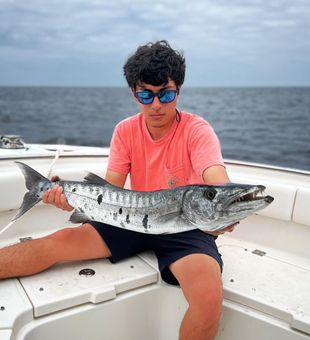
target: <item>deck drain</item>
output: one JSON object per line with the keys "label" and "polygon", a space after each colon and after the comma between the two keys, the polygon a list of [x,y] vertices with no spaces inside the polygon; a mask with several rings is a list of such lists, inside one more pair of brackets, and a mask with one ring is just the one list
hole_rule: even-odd
{"label": "deck drain", "polygon": [[23,238],[19,238],[19,239],[21,243],[24,242],[32,240],[32,237],[21,237]]}
{"label": "deck drain", "polygon": [[93,269],[89,268],[85,268],[85,269],[80,270],[79,275],[82,276],[91,276],[95,275],[95,271]]}
{"label": "deck drain", "polygon": [[256,250],[252,251],[253,254],[260,256],[265,256],[266,254],[267,253],[258,249],[254,249]]}

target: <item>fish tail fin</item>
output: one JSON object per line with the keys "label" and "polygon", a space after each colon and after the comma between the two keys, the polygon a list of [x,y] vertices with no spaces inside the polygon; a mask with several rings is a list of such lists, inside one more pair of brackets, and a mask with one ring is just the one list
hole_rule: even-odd
{"label": "fish tail fin", "polygon": [[12,220],[13,221],[17,220],[20,217],[35,205],[42,199],[42,195],[40,194],[39,183],[50,182],[49,179],[46,178],[29,166],[21,162],[15,161],[21,170],[25,178],[25,182],[26,186],[29,191],[24,195],[23,201],[16,215]]}

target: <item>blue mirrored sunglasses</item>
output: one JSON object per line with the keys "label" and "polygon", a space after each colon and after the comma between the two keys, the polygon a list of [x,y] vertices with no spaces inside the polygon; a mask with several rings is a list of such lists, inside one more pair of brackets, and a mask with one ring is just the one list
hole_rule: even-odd
{"label": "blue mirrored sunglasses", "polygon": [[166,103],[170,103],[175,99],[177,92],[176,90],[164,90],[157,93],[153,93],[153,92],[146,90],[142,90],[144,91],[138,91],[134,93],[136,97],[140,103],[145,105],[152,104],[156,95],[160,102],[164,104]]}

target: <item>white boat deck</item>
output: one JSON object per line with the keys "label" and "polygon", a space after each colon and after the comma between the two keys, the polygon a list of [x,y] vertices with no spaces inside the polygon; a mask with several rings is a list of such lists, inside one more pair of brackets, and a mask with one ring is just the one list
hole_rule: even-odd
{"label": "white boat deck", "polygon": [[[231,179],[235,182],[264,184],[267,188],[267,193],[275,197],[275,201],[259,214],[242,221],[233,233],[219,237],[217,241],[224,263],[223,277],[224,291],[223,316],[217,340],[280,339],[295,340],[310,339],[310,208],[310,174],[263,168],[246,165],[229,164],[228,169]],[[124,339],[177,339],[178,328],[187,305],[179,288],[170,286],[162,282],[159,276],[155,256],[151,251],[113,265],[107,260],[100,260],[60,264],[49,270],[30,277],[0,281],[0,340],[73,339]],[[43,235],[67,225],[68,214],[41,204],[26,214],[0,237],[0,246],[17,242],[23,237]],[[7,194],[0,197],[0,230],[9,222],[19,205],[25,191],[22,176],[12,160],[0,160],[0,179],[1,191]],[[76,156],[67,161],[63,157],[58,160],[52,172],[68,179],[81,179],[85,170],[90,170],[102,175],[107,158]],[[32,157],[27,162],[44,174],[51,160]]]}

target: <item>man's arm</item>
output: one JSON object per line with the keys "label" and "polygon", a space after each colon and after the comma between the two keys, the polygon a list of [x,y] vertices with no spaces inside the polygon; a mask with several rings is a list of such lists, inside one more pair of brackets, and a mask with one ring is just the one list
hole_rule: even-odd
{"label": "man's arm", "polygon": [[[220,166],[212,166],[203,171],[203,178],[205,183],[211,185],[219,185],[227,183],[231,182],[230,181],[229,177],[225,168],[226,167]],[[208,233],[212,235],[217,236],[226,232],[231,232],[233,231],[236,224],[239,224],[237,223],[236,223],[220,231],[208,232]]]}
{"label": "man's arm", "polygon": [[203,179],[206,184],[213,185],[222,184],[230,182],[230,180],[226,171],[225,167],[220,165],[216,165],[208,168],[204,170],[203,175]]}
{"label": "man's arm", "polygon": [[111,170],[107,170],[105,178],[106,182],[107,181],[113,185],[123,188],[125,184],[127,176],[127,174],[122,174]]}

